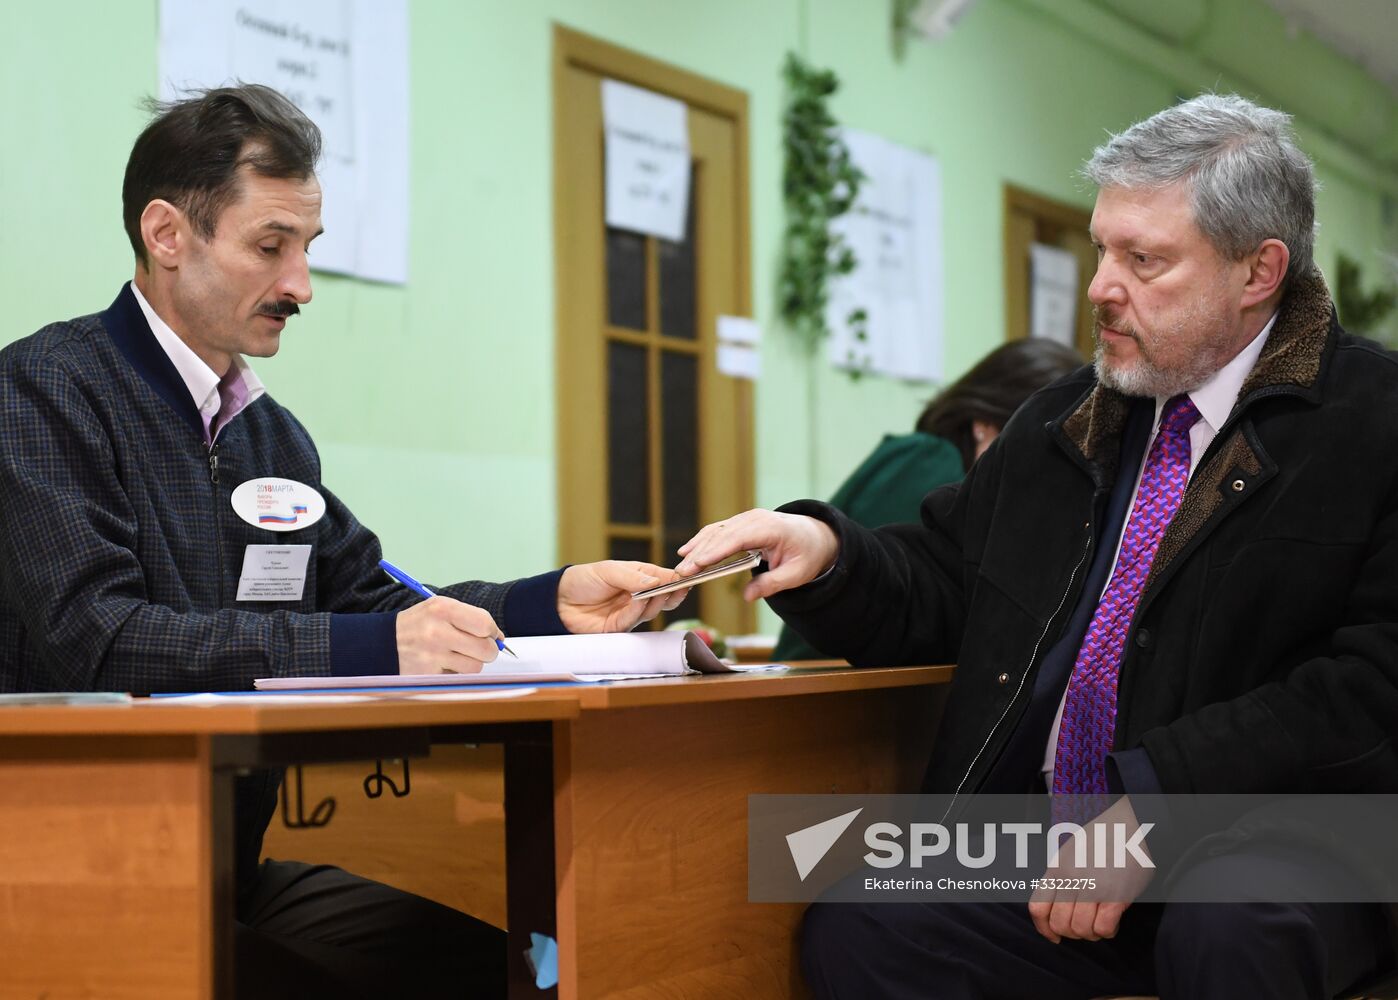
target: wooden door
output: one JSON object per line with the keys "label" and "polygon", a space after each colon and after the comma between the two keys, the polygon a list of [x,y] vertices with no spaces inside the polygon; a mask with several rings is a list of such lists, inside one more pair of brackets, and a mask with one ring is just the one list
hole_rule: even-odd
{"label": "wooden door", "polygon": [[1071,252],[1078,260],[1078,289],[1074,348],[1085,358],[1092,358],[1094,351],[1091,307],[1087,297],[1087,287],[1096,271],[1097,257],[1089,233],[1091,214],[1089,210],[1049,199],[1010,185],[1005,186],[1005,271],[1007,340],[1026,338],[1030,332],[1031,278],[1030,246],[1034,243],[1052,245]]}
{"label": "wooden door", "polygon": [[[618,557],[674,565],[676,548],[700,526],[753,505],[752,383],[720,374],[715,366],[717,316],[750,314],[745,94],[561,27],[555,29],[554,144],[560,555],[566,563]],[[693,170],[684,240],[675,242],[609,227],[604,222],[604,141],[600,82],[609,78],[661,93],[686,103]],[[742,575],[697,588],[671,618],[698,617],[730,633],[751,631],[754,611],[741,600]]]}

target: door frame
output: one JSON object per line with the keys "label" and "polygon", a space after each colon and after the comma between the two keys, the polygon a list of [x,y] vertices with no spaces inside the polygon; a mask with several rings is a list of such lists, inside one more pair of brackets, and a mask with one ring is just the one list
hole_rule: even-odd
{"label": "door frame", "polygon": [[[594,509],[600,498],[569,495],[569,486],[597,469],[605,477],[607,441],[593,442],[576,414],[606,401],[590,398],[583,388],[596,380],[571,378],[579,369],[579,334],[600,324],[605,303],[597,301],[595,278],[576,266],[578,242],[590,236],[575,232],[567,204],[571,191],[567,157],[559,154],[577,144],[576,127],[570,128],[564,96],[570,70],[581,70],[658,92],[733,123],[734,149],[732,203],[735,243],[723,258],[733,269],[734,313],[752,316],[748,119],[748,98],[744,92],[555,23],[553,27],[553,189],[556,352],[558,553],[562,562],[606,558],[596,550],[606,539],[591,538],[589,525],[607,522],[605,510]],[[754,503],[755,451],[753,385],[745,381],[736,387],[738,403],[736,440],[732,444],[736,481],[735,492],[749,508]]]}

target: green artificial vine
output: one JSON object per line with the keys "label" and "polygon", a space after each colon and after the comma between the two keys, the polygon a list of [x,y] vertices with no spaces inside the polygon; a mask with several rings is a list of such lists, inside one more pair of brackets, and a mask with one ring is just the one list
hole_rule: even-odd
{"label": "green artificial vine", "polygon": [[1398,295],[1392,287],[1382,288],[1370,293],[1362,292],[1361,269],[1356,261],[1341,252],[1338,256],[1338,277],[1335,293],[1336,306],[1341,321],[1350,332],[1372,334],[1398,302]]}
{"label": "green artificial vine", "polygon": [[892,41],[895,58],[901,61],[905,56],[908,37],[911,33],[910,16],[913,10],[917,6],[918,0],[892,0]]}
{"label": "green artificial vine", "polygon": [[[853,251],[840,236],[830,231],[830,222],[851,210],[864,175],[855,167],[826,103],[839,87],[834,72],[813,68],[793,53],[788,55],[784,73],[790,98],[784,117],[784,201],[787,215],[779,280],[781,316],[812,349],[830,332],[825,318],[830,278],[851,273],[857,264]],[[855,309],[847,319],[858,341],[867,339],[867,317],[862,309]]]}

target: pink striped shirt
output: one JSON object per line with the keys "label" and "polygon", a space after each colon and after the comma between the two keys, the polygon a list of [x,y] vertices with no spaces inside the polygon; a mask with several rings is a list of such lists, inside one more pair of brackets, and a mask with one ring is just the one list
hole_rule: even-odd
{"label": "pink striped shirt", "polygon": [[264,385],[241,356],[235,355],[228,371],[220,378],[156,313],[132,281],[131,289],[156,339],[180,375],[191,395],[202,421],[205,444],[212,444],[223,427],[266,391]]}

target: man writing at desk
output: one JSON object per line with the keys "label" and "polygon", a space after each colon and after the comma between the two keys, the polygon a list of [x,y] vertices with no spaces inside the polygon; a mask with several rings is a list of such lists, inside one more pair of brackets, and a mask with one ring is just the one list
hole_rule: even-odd
{"label": "man writing at desk", "polygon": [[[1322,276],[1313,266],[1314,178],[1284,115],[1233,97],[1205,95],[1161,112],[1099,147],[1085,171],[1099,189],[1090,230],[1101,261],[1089,288],[1099,339],[1095,364],[1031,396],[963,482],[929,494],[919,524],[866,531],[826,505],[805,501],[707,526],[683,548],[685,574],[741,549],[762,549],[769,569],[748,584],[814,645],[862,664],[958,663],[925,786],[935,793],[1240,793],[1391,792],[1398,784],[1398,587],[1398,365],[1390,354],[1341,330]],[[1346,886],[1343,870],[1317,879],[1329,860],[1301,849],[1252,854],[1246,846],[1174,875],[1178,903],[1099,902],[1067,891],[1029,904],[816,904],[806,915],[802,961],[818,997],[861,998],[1081,997],[1157,993],[1165,1000],[1329,998],[1393,962],[1388,915],[1375,903],[1189,903],[1191,878],[1233,879],[1263,869],[1271,900],[1301,899],[1295,889],[1320,880]]]}
{"label": "man writing at desk", "polygon": [[[383,574],[378,541],[322,483],[318,454],[304,427],[268,395],[243,356],[271,357],[289,318],[312,299],[307,251],[320,231],[319,130],[282,96],[262,86],[215,90],[165,106],[134,143],[123,185],[123,219],[136,259],[135,276],[105,312],[49,326],[0,352],[0,416],[8,430],[0,456],[0,656],[0,690],[124,690],[136,692],[246,689],[257,676],[470,672],[496,657],[499,635],[626,630],[682,599],[682,593],[633,603],[629,592],[674,578],[673,572],[645,564],[608,562],[576,566],[508,584],[458,583],[425,602]],[[258,861],[262,833],[274,808],[276,775],[241,778],[237,790],[238,879],[237,976],[240,996],[503,996],[503,934],[454,911],[331,868]]]}

